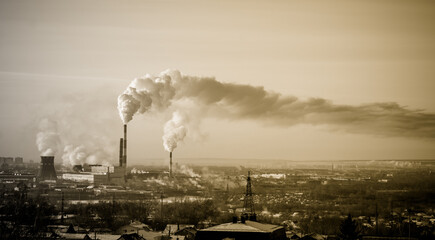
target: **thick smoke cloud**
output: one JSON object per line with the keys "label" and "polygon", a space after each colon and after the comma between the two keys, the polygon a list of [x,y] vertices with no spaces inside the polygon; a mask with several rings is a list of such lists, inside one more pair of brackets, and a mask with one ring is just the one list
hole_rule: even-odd
{"label": "thick smoke cloud", "polygon": [[[192,118],[201,118],[209,116],[233,119],[250,119],[277,126],[288,127],[299,124],[326,125],[332,130],[338,130],[347,132],[395,137],[435,138],[435,114],[408,108],[393,102],[389,103],[373,103],[354,106],[334,104],[330,101],[320,98],[313,98],[306,100],[301,100],[293,96],[285,96],[279,93],[267,91],[262,87],[229,83],[223,83],[211,78],[183,75],[177,70],[167,70],[156,76],[147,75],[143,78],[135,79],[128,88],[118,99],[118,104],[121,117],[125,123],[131,120],[135,113],[143,113],[151,109],[159,111],[165,110],[172,104],[176,102],[179,109],[183,108],[182,101],[189,99],[199,107],[207,106],[207,115],[203,114],[195,116],[188,115]],[[132,97],[135,101],[126,101]],[[139,107],[134,105],[139,103]]]}
{"label": "thick smoke cloud", "polygon": [[63,163],[65,166],[69,166],[89,164],[101,164],[106,166],[111,165],[107,160],[110,159],[110,155],[103,150],[97,148],[83,145],[78,146],[70,145],[65,145],[62,157]]}
{"label": "thick smoke cloud", "polygon": [[[78,141],[74,136],[68,135],[69,131],[66,123],[58,117],[58,121],[53,120],[55,117],[53,119],[43,118],[39,125],[39,131],[36,136],[36,144],[41,156],[56,156],[57,154],[61,155],[63,165],[71,167],[75,165],[92,164],[101,164],[109,166],[113,164],[110,163],[111,155],[109,150],[111,146],[105,143],[100,138],[92,136],[78,136]],[[80,144],[74,144],[74,142],[80,142]]]}
{"label": "thick smoke cloud", "polygon": [[178,143],[178,142],[183,141],[187,133],[187,129],[185,125],[186,121],[188,121],[188,118],[183,114],[178,111],[177,111],[173,113],[172,119],[167,122],[164,127],[163,144],[166,151],[171,152],[177,147]]}
{"label": "thick smoke cloud", "polygon": [[115,87],[108,87],[102,84],[98,84],[94,87],[91,82],[90,84],[80,84],[79,89],[72,90],[67,94],[63,94],[52,99],[46,104],[42,105],[37,113],[42,120],[39,132],[37,134],[36,145],[42,154],[46,154],[44,149],[48,149],[50,154],[55,156],[55,163],[61,163],[68,168],[79,164],[100,164],[109,166],[118,161],[117,152],[118,147],[117,134],[112,128],[106,126],[116,126],[119,122],[113,109],[113,104],[117,104],[112,94],[101,94],[101,88],[115,89]]}
{"label": "thick smoke cloud", "polygon": [[138,78],[133,80],[125,91],[118,98],[118,108],[120,116],[124,124],[125,124],[132,120],[134,114],[147,112],[152,107],[160,110],[166,108],[170,105],[170,101],[173,97],[175,93],[175,90],[171,83],[172,79],[181,77],[180,72],[170,71],[168,70],[157,76],[147,75],[142,78]]}
{"label": "thick smoke cloud", "polygon": [[59,147],[60,141],[56,122],[48,119],[42,119],[39,125],[39,131],[36,136],[36,144],[41,156],[52,156],[56,155],[57,152]]}

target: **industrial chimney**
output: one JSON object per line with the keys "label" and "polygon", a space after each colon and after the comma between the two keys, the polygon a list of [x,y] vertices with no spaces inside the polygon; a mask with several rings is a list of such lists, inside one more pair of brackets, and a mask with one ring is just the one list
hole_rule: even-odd
{"label": "industrial chimney", "polygon": [[124,154],[123,161],[123,165],[121,166],[127,167],[127,124],[124,124],[124,140],[123,149],[124,147],[123,156]]}
{"label": "industrial chimney", "polygon": [[172,152],[170,152],[170,161],[169,172],[171,178],[172,176]]}
{"label": "industrial chimney", "polygon": [[124,156],[123,151],[123,145],[124,141],[123,138],[120,138],[120,142],[119,157],[119,166],[122,167],[123,165],[123,160]]}
{"label": "industrial chimney", "polygon": [[56,180],[57,178],[54,166],[54,156],[41,156],[41,163],[39,176],[41,180]]}

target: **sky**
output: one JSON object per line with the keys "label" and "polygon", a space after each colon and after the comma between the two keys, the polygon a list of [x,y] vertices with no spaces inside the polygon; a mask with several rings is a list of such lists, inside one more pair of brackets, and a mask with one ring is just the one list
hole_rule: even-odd
{"label": "sky", "polygon": [[[35,140],[47,121],[55,125],[54,133],[57,137],[56,162],[71,163],[78,160],[117,163],[119,139],[122,135],[122,124],[117,107],[118,95],[122,94],[133,79],[150,74],[155,76],[168,69],[176,69],[186,76],[214,79],[222,84],[261,87],[268,93],[279,93],[280,97],[295,97],[303,104],[314,98],[326,99],[332,107],[341,106],[354,107],[384,103],[395,104],[408,115],[419,109],[425,116],[425,128],[415,129],[428,134],[413,134],[407,124],[407,118],[396,120],[390,124],[382,118],[361,127],[321,117],[324,121],[301,121],[294,124],[279,124],[259,116],[245,117],[209,113],[216,109],[212,106],[190,106],[189,111],[196,111],[189,117],[201,119],[191,122],[185,138],[174,151],[174,157],[185,158],[283,159],[290,160],[435,159],[434,129],[435,93],[435,3],[431,1],[141,1],[102,1],[0,0],[0,120],[0,156],[20,156],[37,161],[40,154]],[[153,159],[167,159],[168,155],[162,144],[165,124],[181,104],[173,104],[167,109],[136,114],[129,124],[128,144],[129,164],[147,164]],[[395,134],[384,134],[380,125],[388,129],[396,127]]]}

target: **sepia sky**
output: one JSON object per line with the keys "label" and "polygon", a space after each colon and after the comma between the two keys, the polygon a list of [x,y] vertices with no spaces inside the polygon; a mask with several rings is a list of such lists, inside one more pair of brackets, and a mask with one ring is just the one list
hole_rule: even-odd
{"label": "sepia sky", "polygon": [[[306,122],[290,125],[282,125],[249,118],[224,118],[204,114],[196,129],[189,129],[187,136],[174,152],[174,157],[187,158],[239,158],[305,160],[376,159],[435,159],[435,93],[435,2],[431,1],[213,1],[37,1],[0,0],[0,156],[20,156],[38,161],[39,155],[35,140],[42,121],[48,119],[56,123],[60,141],[56,161],[61,162],[65,146],[79,149],[73,154],[85,156],[95,155],[102,161],[116,163],[119,140],[122,135],[122,122],[117,111],[117,98],[134,78],[148,74],[158,74],[167,69],[177,69],[189,76],[214,77],[218,82],[247,86],[262,86],[266,91],[297,98],[303,102],[313,98],[325,99],[338,106],[360,106],[365,104],[396,103],[401,109],[420,110],[425,116],[425,126],[416,130],[428,134],[401,134],[404,119],[395,134],[378,134],[374,131],[347,131],[349,125]],[[146,113],[135,117],[129,124],[128,152],[130,164],[147,163],[148,159],[168,158],[162,144],[163,126],[177,109],[175,104],[166,111]]]}

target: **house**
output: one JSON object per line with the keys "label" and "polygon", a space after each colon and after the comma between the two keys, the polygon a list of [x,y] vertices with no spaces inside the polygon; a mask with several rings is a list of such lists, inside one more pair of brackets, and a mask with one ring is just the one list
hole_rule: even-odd
{"label": "house", "polygon": [[245,240],[249,240],[253,239],[260,240],[287,240],[285,229],[283,227],[275,225],[258,223],[259,222],[246,220],[239,222],[235,221],[200,230],[199,229],[196,235],[196,240],[221,240],[226,238],[230,239]]}
{"label": "house", "polygon": [[73,233],[71,234],[80,233],[88,233],[90,229],[80,228],[80,226],[75,226],[72,224],[70,224],[66,232],[67,233]]}
{"label": "house", "polygon": [[[165,230],[164,228],[163,234],[164,236],[168,236],[177,235],[182,236],[181,234],[187,234],[187,232],[183,230],[192,229],[196,231],[196,227],[195,229],[194,225],[176,224],[167,224]],[[178,234],[179,232],[180,234]]]}
{"label": "house", "polygon": [[123,234],[116,240],[147,240],[141,236],[140,236],[136,233],[133,233],[129,234]]}
{"label": "house", "polygon": [[325,240],[327,237],[326,236],[314,233],[310,234],[308,234],[300,238],[300,240]]}
{"label": "house", "polygon": [[300,239],[302,234],[300,233],[290,232],[286,232],[286,234],[287,238],[292,240],[296,240]]}
{"label": "house", "polygon": [[129,234],[136,233],[142,237],[145,232],[149,232],[153,230],[147,225],[137,221],[133,221],[135,222],[132,222],[128,225],[123,226],[118,229],[117,229],[116,233],[119,234]]}
{"label": "house", "polygon": [[172,236],[173,239],[186,240],[194,240],[196,235],[197,230],[195,228],[191,227],[184,227],[186,228],[182,228],[178,231],[174,232],[174,233]]}
{"label": "house", "polygon": [[[83,240],[86,238],[87,240],[91,239],[104,240],[116,240],[120,238],[120,235],[104,234],[97,234],[93,233],[85,234],[81,234],[75,233],[77,234],[63,233],[59,233],[58,235],[60,236],[59,239],[66,240]],[[153,240],[153,238],[149,238],[151,240]],[[148,239],[148,238],[145,239],[149,240]]]}

